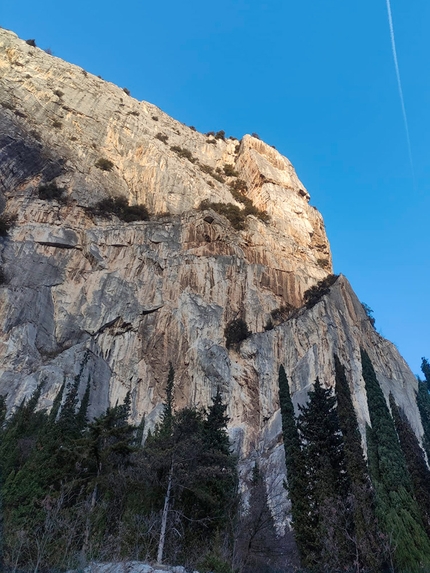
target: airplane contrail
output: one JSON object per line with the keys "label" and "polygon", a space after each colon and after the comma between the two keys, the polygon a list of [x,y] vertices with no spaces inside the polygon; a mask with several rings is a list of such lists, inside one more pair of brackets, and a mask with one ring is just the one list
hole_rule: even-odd
{"label": "airplane contrail", "polygon": [[397,81],[401,104],[404,123],[406,134],[409,158],[409,159],[415,186],[415,178],[413,161],[412,156],[412,152],[410,140],[409,129],[403,93],[402,85],[399,68],[397,54],[396,45],[393,22],[392,18],[391,5],[390,0],[386,0],[390,32],[392,49],[393,56],[396,73]]}

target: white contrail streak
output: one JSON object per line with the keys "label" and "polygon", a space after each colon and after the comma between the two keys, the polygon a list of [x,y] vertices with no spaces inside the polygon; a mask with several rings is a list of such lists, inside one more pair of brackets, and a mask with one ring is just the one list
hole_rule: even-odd
{"label": "white contrail streak", "polygon": [[401,103],[403,117],[406,134],[409,157],[413,178],[415,183],[414,167],[412,157],[412,152],[410,140],[409,129],[405,105],[401,80],[398,62],[395,38],[392,16],[390,0],[386,0],[391,40],[392,50],[397,80],[398,87]]}

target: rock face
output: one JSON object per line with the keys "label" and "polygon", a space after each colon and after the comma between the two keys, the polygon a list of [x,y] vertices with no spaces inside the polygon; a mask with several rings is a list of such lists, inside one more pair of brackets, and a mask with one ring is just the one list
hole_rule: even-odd
{"label": "rock face", "polygon": [[[119,88],[23,42],[10,32],[0,29],[0,207],[7,216],[16,216],[16,224],[1,241],[1,265],[7,280],[0,287],[0,393],[7,394],[9,406],[18,403],[44,381],[42,407],[49,407],[64,379],[70,382],[80,375],[82,396],[89,381],[91,388],[91,414],[97,415],[131,391],[133,419],[138,422],[144,413],[149,426],[158,420],[170,361],[176,373],[175,401],[178,408],[188,405],[207,406],[219,386],[229,406],[230,429],[239,457],[243,485],[257,459],[266,477],[270,501],[280,532],[287,521],[288,501],[282,485],[285,475],[277,381],[278,366],[284,363],[296,403],[303,402],[317,375],[327,387],[334,384],[333,353],[337,353],[346,367],[361,427],[369,421],[359,350],[361,345],[368,351],[385,394],[392,392],[419,435],[423,434],[415,401],[416,380],[394,346],[376,333],[346,279],[340,276],[328,295],[310,310],[302,307],[304,291],[331,272],[331,255],[321,215],[308,203],[309,196],[289,161],[265,143],[246,134],[240,141],[201,134],[169,117],[153,105],[135,100]],[[212,210],[199,210],[201,200],[242,205],[233,198],[230,185],[238,180],[236,175],[220,175],[226,166],[247,184],[246,196],[271,217],[267,224],[249,215],[245,230],[236,231],[225,217]],[[107,197],[124,197],[131,204],[145,204],[151,214],[150,220],[131,223],[91,216],[86,208]],[[239,317],[245,320],[252,335],[236,348],[226,348],[224,332],[230,321]],[[38,186],[51,182],[66,189],[66,201],[40,200]],[[111,171],[95,167],[100,158],[113,162]]]}

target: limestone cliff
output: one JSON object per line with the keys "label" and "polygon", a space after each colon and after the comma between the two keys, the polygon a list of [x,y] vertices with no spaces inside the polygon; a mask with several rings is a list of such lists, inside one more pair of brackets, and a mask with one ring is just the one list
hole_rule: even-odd
{"label": "limestone cliff", "polygon": [[[361,426],[369,420],[360,363],[359,346],[367,348],[385,393],[392,392],[406,411],[417,434],[423,433],[414,399],[416,380],[394,346],[376,333],[346,279],[341,276],[326,297],[310,310],[302,307],[304,291],[331,272],[331,255],[321,215],[309,203],[309,196],[290,162],[269,145],[247,134],[240,141],[202,134],[176,121],[151,104],[135,100],[123,90],[20,40],[11,32],[0,30],[0,207],[17,221],[7,237],[1,239],[1,264],[7,280],[0,288],[0,393],[7,394],[9,406],[19,402],[44,381],[43,407],[49,407],[64,378],[71,382],[81,372],[81,396],[89,379],[91,384],[91,412],[96,415],[131,391],[133,416],[137,422],[144,413],[149,424],[158,419],[170,360],[176,371],[175,401],[178,407],[190,404],[206,406],[219,386],[229,406],[230,430],[240,457],[242,477],[246,478],[256,458],[264,469],[271,501],[280,529],[285,521],[289,505],[282,484],[285,477],[277,383],[278,365],[284,363],[297,402],[303,401],[317,375],[325,385],[333,385],[333,352],[345,363]],[[222,214],[198,208],[202,200],[240,205],[232,195],[230,185],[238,177],[247,183],[247,197],[270,216],[268,224],[250,215],[245,230],[236,231]],[[151,220],[131,223],[91,216],[85,208],[108,196],[127,198],[130,204],[146,204]],[[253,334],[236,349],[226,349],[224,334],[225,325],[237,317],[244,319]],[[38,186],[51,182],[66,189],[66,202],[40,200]],[[113,162],[112,171],[101,170],[95,165],[100,158]]]}

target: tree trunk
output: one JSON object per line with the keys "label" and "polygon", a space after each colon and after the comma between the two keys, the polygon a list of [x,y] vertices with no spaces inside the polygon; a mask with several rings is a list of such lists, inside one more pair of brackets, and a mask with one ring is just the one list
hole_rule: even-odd
{"label": "tree trunk", "polygon": [[92,492],[91,499],[90,508],[87,514],[86,521],[84,539],[81,551],[81,558],[84,564],[86,564],[86,559],[89,546],[90,535],[91,525],[91,521],[90,523],[92,513],[96,504],[97,494],[97,489],[98,481],[96,481]]}
{"label": "tree trunk", "polygon": [[163,559],[163,555],[167,522],[167,518],[169,509],[170,501],[171,489],[173,473],[173,459],[171,465],[169,472],[168,483],[165,499],[163,511],[162,516],[160,536],[158,548],[157,559],[157,564],[161,564]]}

